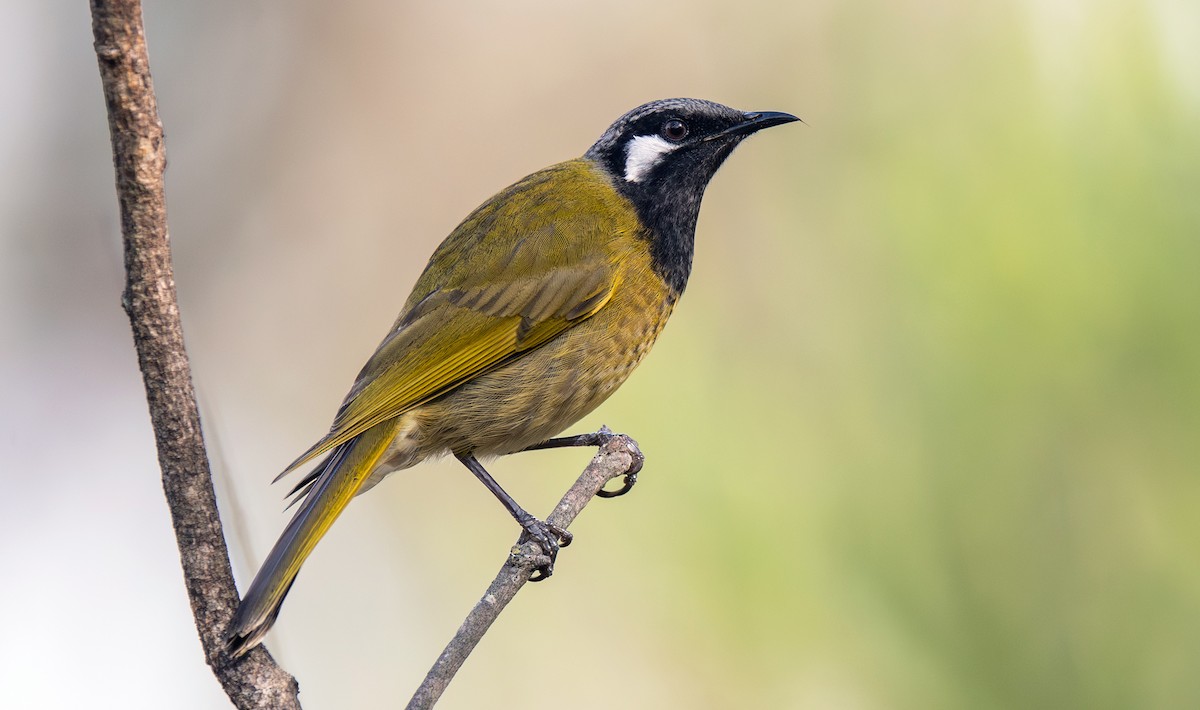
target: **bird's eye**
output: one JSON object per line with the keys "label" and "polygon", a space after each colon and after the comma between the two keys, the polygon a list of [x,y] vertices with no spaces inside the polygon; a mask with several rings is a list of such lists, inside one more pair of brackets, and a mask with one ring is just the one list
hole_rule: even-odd
{"label": "bird's eye", "polygon": [[660,135],[667,140],[674,142],[682,141],[688,134],[689,130],[687,124],[677,118],[673,118],[664,122],[660,130]]}

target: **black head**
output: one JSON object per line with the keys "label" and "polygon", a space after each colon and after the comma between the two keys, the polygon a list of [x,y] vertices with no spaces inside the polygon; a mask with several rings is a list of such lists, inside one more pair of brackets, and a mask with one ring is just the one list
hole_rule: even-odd
{"label": "black head", "polygon": [[584,157],[595,161],[611,175],[618,190],[632,201],[650,233],[652,254],[656,268],[676,292],[682,292],[690,272],[695,226],[704,190],[719,167],[741,141],[761,129],[798,120],[790,114],[773,112],[746,113],[706,100],[680,98],[654,101],[635,108],[616,121],[587,152]]}

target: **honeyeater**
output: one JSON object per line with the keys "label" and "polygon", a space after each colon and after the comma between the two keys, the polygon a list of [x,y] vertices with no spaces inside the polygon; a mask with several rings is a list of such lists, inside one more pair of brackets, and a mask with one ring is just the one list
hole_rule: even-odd
{"label": "honeyeater", "polygon": [[[436,249],[387,335],[357,376],[328,433],[286,468],[284,474],[323,457],[293,491],[301,504],[252,582],[227,633],[228,651],[236,657],[258,644],[273,623],[301,565],[353,496],[368,490],[387,474],[447,453],[453,454],[494,493],[551,559],[571,537],[526,513],[492,478],[478,460],[521,451],[543,443],[594,409],[621,385],[650,349],[686,286],[692,262],[694,232],[703,193],[717,169],[743,139],[762,129],[798,120],[785,112],[746,112],[698,99],[665,99],[639,106],[618,119],[583,156],[538,171],[496,194],[471,213]],[[549,576],[551,564],[534,573]]]}

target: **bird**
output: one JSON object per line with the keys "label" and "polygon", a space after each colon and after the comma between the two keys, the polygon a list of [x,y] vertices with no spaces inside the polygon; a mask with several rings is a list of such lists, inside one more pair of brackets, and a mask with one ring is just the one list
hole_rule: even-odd
{"label": "bird", "polygon": [[359,373],[326,434],[285,469],[278,478],[321,459],[291,492],[298,508],[251,583],[225,635],[227,654],[235,659],[259,644],[273,624],[302,564],[353,497],[368,490],[388,474],[446,454],[454,455],[498,498],[529,537],[540,545],[550,561],[530,575],[535,581],[551,575],[558,548],[570,543],[571,535],[528,514],[492,477],[479,461],[528,449],[576,444],[588,439],[552,439],[600,405],[622,384],[651,348],[687,285],[693,259],[695,230],[704,191],[721,164],[745,138],[763,129],[800,120],[787,112],[745,112],[702,99],[676,98],[646,102],[619,117],[582,156],[544,168],[502,190],[469,214],[434,251],[392,327]]}

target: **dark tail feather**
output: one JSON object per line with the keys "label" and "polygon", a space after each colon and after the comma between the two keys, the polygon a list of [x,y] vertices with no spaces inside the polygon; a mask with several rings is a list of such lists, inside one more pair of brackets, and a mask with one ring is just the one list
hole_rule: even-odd
{"label": "dark tail feather", "polygon": [[[225,638],[227,654],[235,658],[240,657],[260,643],[267,632],[274,624],[282,607],[282,603],[289,592],[295,580],[293,579],[283,591],[277,603],[259,625],[244,633],[230,633]],[[239,619],[235,617],[235,622],[230,629],[236,629],[240,628],[238,623]],[[239,611],[243,608],[239,605]]]}
{"label": "dark tail feather", "polygon": [[379,424],[346,443],[339,445],[318,469],[319,473],[308,482],[307,495],[271,551],[247,591],[226,634],[227,650],[232,657],[240,656],[260,642],[277,618],[283,601],[291,587],[302,564],[318,542],[369,476],[394,436],[397,426],[395,420]]}

